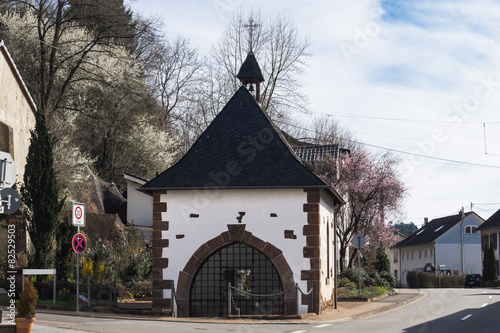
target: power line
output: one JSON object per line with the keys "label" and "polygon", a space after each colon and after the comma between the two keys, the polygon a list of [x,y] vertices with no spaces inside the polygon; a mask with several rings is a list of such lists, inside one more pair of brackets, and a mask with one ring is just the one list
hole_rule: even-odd
{"label": "power line", "polygon": [[[412,153],[396,149],[389,148],[371,144],[369,144],[354,140],[340,137],[340,139],[346,141],[357,144],[371,147],[375,148],[408,155],[413,156],[436,160],[451,163],[456,163],[469,166],[485,167],[492,168],[500,169],[500,166],[489,165],[476,163],[467,162],[456,160],[442,158],[425,155],[422,154]],[[304,130],[310,132],[315,133],[315,131],[310,129],[294,125],[289,124],[282,121],[280,121],[282,124]]]}

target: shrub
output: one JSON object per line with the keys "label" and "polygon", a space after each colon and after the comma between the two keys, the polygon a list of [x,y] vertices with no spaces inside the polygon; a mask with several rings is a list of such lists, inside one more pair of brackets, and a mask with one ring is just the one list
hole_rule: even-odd
{"label": "shrub", "polygon": [[26,318],[30,319],[35,318],[36,312],[36,307],[38,299],[38,293],[36,289],[29,279],[25,277],[24,284],[24,290],[20,294],[17,304],[17,310],[18,312],[16,317],[22,318]]}
{"label": "shrub", "polygon": [[338,283],[338,287],[344,287],[348,288],[355,289],[357,288],[356,284],[348,279],[349,278],[344,277],[340,279],[339,279]]}
{"label": "shrub", "polygon": [[63,288],[64,289],[60,290],[57,296],[57,299],[60,301],[68,303],[72,301],[73,299],[73,294],[69,289]]}

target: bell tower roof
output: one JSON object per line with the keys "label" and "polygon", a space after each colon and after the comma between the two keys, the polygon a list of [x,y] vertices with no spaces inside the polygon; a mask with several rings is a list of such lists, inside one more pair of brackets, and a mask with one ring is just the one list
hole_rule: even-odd
{"label": "bell tower roof", "polygon": [[244,85],[254,83],[259,83],[264,81],[264,79],[259,65],[253,52],[251,50],[247,56],[240,69],[237,75],[237,77]]}

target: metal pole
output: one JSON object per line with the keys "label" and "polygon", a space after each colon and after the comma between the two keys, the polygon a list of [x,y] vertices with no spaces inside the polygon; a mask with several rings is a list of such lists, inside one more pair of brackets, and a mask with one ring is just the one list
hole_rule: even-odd
{"label": "metal pole", "polygon": [[295,284],[296,288],[296,305],[297,315],[299,315],[299,290],[298,283]]}
{"label": "metal pole", "polygon": [[80,281],[79,274],[79,262],[80,256],[77,252],[77,278],[76,295],[76,311],[79,312],[79,285]]}
{"label": "metal pole", "polygon": [[56,271],[54,271],[54,280],[53,295],[53,305],[55,305],[56,299]]}
{"label": "metal pole", "polygon": [[232,297],[231,292],[232,294],[231,287],[231,282],[228,282],[228,289],[227,293],[228,301],[228,315],[229,317],[232,313],[231,299]]}
{"label": "metal pole", "polygon": [[311,282],[312,288],[312,292],[311,290],[312,296],[312,312],[316,312],[314,311],[315,309],[315,305],[314,300],[315,300],[314,296],[315,292],[314,287],[315,286],[314,281],[312,284]]}
{"label": "metal pole", "polygon": [[360,258],[361,252],[360,254],[361,248],[361,237],[359,237],[358,240],[358,273],[359,291],[359,296],[361,296],[361,265]]}
{"label": "metal pole", "polygon": [[91,278],[89,275],[88,279],[88,283],[87,300],[87,306],[90,310],[91,304]]}

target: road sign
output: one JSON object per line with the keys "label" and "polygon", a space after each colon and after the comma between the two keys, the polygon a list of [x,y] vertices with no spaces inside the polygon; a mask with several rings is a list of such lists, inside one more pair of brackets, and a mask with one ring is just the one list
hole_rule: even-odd
{"label": "road sign", "polygon": [[0,151],[0,188],[9,188],[13,186],[16,180],[16,165],[12,157],[9,153]]}
{"label": "road sign", "polygon": [[72,208],[72,224],[75,226],[81,227],[85,227],[85,204],[81,203],[73,203]]}
{"label": "road sign", "polygon": [[15,213],[19,208],[21,202],[20,199],[19,195],[14,189],[10,188],[3,188],[0,192],[0,213],[9,214]]}
{"label": "road sign", "polygon": [[366,238],[359,232],[352,238],[351,243],[355,248],[359,250],[368,242]]}
{"label": "road sign", "polygon": [[78,234],[75,234],[72,240],[72,246],[74,251],[78,254],[83,253],[85,250],[87,246],[87,241],[86,237],[82,234],[80,233],[76,233]]}

